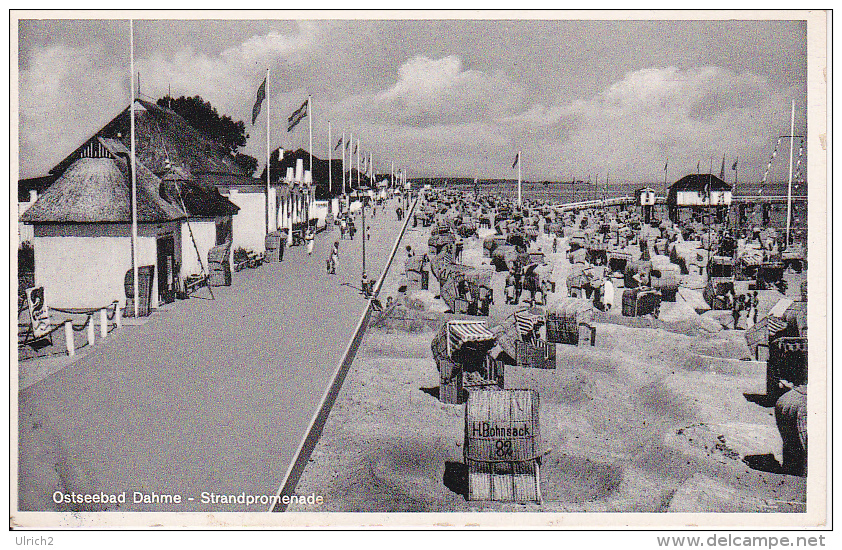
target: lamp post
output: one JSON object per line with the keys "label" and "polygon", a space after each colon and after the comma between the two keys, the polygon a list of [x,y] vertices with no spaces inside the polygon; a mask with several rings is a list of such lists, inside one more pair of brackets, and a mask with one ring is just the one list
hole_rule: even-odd
{"label": "lamp post", "polygon": [[365,201],[363,197],[361,200],[362,224],[362,278],[361,285],[363,293],[367,299],[370,295],[366,270],[366,238],[367,232],[366,228],[365,207]]}

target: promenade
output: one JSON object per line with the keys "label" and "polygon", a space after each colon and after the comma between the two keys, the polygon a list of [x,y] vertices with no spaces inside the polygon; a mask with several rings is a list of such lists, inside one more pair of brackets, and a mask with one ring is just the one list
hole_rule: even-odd
{"label": "promenade", "polygon": [[[303,246],[287,248],[283,261],[234,274],[232,287],[214,288],[214,301],[205,288],[192,298],[154,313],[145,324],[113,332],[86,356],[19,392],[19,463],[18,498],[20,511],[110,511],[266,512],[266,503],[236,504],[208,495],[275,495],[367,303],[360,293],[362,230],[352,240],[341,240],[336,275],[326,275],[325,262],[333,242],[339,240],[338,228],[317,235],[314,254],[308,256]],[[367,215],[372,237],[366,244],[368,277],[377,280],[403,224],[396,220],[393,200],[372,219]],[[126,502],[116,505],[54,503],[54,492],[126,494]],[[135,490],[157,503],[133,503]]]}

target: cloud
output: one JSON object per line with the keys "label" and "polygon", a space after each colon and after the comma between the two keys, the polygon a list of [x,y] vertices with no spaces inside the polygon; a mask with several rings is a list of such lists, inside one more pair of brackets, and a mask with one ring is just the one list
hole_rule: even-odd
{"label": "cloud", "polygon": [[521,85],[512,81],[501,72],[489,73],[471,69],[464,70],[459,56],[451,55],[438,59],[431,59],[425,56],[418,56],[404,62],[398,70],[397,81],[387,89],[368,94],[352,96],[338,105],[337,110],[347,114],[360,113],[365,117],[389,124],[398,123],[410,126],[420,127],[478,121],[488,121],[517,112],[525,104],[525,91]]}
{"label": "cloud", "polygon": [[[627,72],[599,89],[549,85],[558,80],[542,78],[542,63],[527,67],[502,59],[491,59],[474,44],[454,46],[444,42],[386,45],[396,29],[379,34],[374,25],[347,25],[337,21],[297,22],[286,32],[262,30],[219,48],[184,46],[158,49],[136,61],[145,95],[158,98],[171,86],[174,95],[201,95],[223,113],[249,123],[255,93],[267,67],[271,67],[272,147],[307,147],[306,126],[287,134],[284,121],[309,93],[313,95],[313,153],[327,155],[327,120],[333,122],[333,143],[342,129],[354,132],[367,149],[423,172],[508,177],[511,158],[518,149],[524,150],[524,176],[539,179],[559,179],[611,171],[612,180],[645,181],[662,178],[665,159],[670,158],[670,180],[716,156],[741,157],[741,176],[759,178],[776,136],[788,132],[789,99],[802,92],[772,83],[766,75],[719,66],[647,67]],[[128,94],[128,60],[111,54],[100,42],[86,44],[34,46],[26,52],[27,66],[20,73],[21,123],[21,174],[27,176],[42,174],[125,107]],[[250,138],[243,152],[265,159],[265,118],[247,127]],[[571,83],[579,70],[571,69]]]}
{"label": "cloud", "polygon": [[657,179],[667,157],[676,171],[694,169],[698,161],[709,165],[711,156],[721,161],[721,157],[762,158],[769,154],[771,136],[779,132],[786,110],[787,98],[795,91],[774,89],[765,78],[748,72],[738,73],[726,68],[706,66],[687,69],[653,67],[631,72],[591,98],[548,105],[536,103],[518,114],[500,119],[512,136],[529,137],[533,162],[559,174],[575,172],[577,176],[611,171],[615,178],[632,181]]}
{"label": "cloud", "polygon": [[23,177],[42,174],[78,146],[98,129],[119,113],[128,103],[129,74],[113,66],[113,56],[107,54],[99,43],[80,48],[61,45],[33,48],[28,69],[21,71],[19,83],[20,143],[20,172]]}
{"label": "cloud", "polygon": [[221,60],[243,66],[250,66],[256,63],[266,64],[280,57],[289,60],[316,45],[320,28],[312,22],[304,21],[297,21],[297,32],[290,34],[282,34],[276,31],[272,31],[264,35],[253,36],[238,46],[227,49],[220,54]]}
{"label": "cloud", "polygon": [[[34,46],[28,56],[28,68],[20,71],[19,89],[20,105],[20,173],[23,178],[43,174],[119,113],[129,102],[129,68],[128,55],[122,58],[109,54],[104,43],[96,42],[80,47],[56,43],[46,46]],[[215,55],[209,55],[187,45],[168,57],[160,53],[135,59],[135,68],[141,78],[141,97],[156,99],[164,95],[171,87],[173,95],[201,95],[221,112],[239,120],[248,120],[256,91],[267,67],[272,67],[273,80],[276,84],[271,98],[274,120],[306,94],[290,75],[305,66],[309,55],[317,50],[319,33],[324,26],[301,21],[289,35],[273,31],[252,37]],[[245,152],[261,157],[265,142],[265,126],[248,129],[256,138],[245,148]],[[281,90],[282,85],[292,89]]]}

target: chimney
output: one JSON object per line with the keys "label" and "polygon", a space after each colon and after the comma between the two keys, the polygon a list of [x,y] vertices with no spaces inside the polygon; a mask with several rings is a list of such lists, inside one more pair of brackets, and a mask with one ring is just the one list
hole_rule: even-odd
{"label": "chimney", "polygon": [[312,184],[312,174],[310,170],[306,170],[304,173],[304,183],[307,184]]}
{"label": "chimney", "polygon": [[38,197],[38,193],[37,190],[30,190],[29,193],[29,202],[32,203],[36,202]]}
{"label": "chimney", "polygon": [[295,181],[299,183],[303,181],[304,174],[303,167],[303,159],[296,159],[295,177]]}
{"label": "chimney", "polygon": [[287,167],[286,178],[286,182],[288,183],[292,183],[295,178],[294,179],[295,173],[294,175],[295,169],[292,167]]}

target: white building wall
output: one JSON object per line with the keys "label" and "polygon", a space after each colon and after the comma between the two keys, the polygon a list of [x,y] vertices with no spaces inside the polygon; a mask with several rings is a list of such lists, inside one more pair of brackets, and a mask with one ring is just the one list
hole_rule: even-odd
{"label": "white building wall", "polygon": [[[240,208],[239,212],[233,216],[233,240],[232,251],[239,247],[259,253],[265,252],[266,219],[265,200],[265,193],[241,192],[233,188],[226,197]],[[270,201],[275,201],[275,190],[270,188]]]}
{"label": "white building wall", "polygon": [[732,191],[717,191],[715,190],[710,192],[710,202],[708,202],[708,198],[703,191],[678,191],[676,194],[676,201],[678,206],[725,206],[731,204],[732,196]]}
{"label": "white building wall", "polygon": [[[186,222],[182,225],[181,236],[183,245],[181,259],[181,269],[182,277],[202,273],[201,266],[204,265],[206,274],[208,270],[207,259],[209,250],[216,245],[216,223],[214,219],[208,220],[191,220],[188,226]],[[198,259],[201,255],[201,264]]]}
{"label": "white building wall", "polygon": [[[121,307],[126,306],[124,283],[126,272],[132,268],[131,243],[131,228],[129,224],[57,224],[53,225],[38,225],[34,227],[35,271],[35,285],[44,287],[46,304],[51,307],[68,308],[95,308],[104,307],[117,300]],[[157,280],[157,236],[172,232],[175,237],[175,253],[177,257],[180,250],[178,222],[157,225],[141,224],[138,229],[138,266],[153,265],[156,272],[152,282],[152,308],[158,303]]]}

